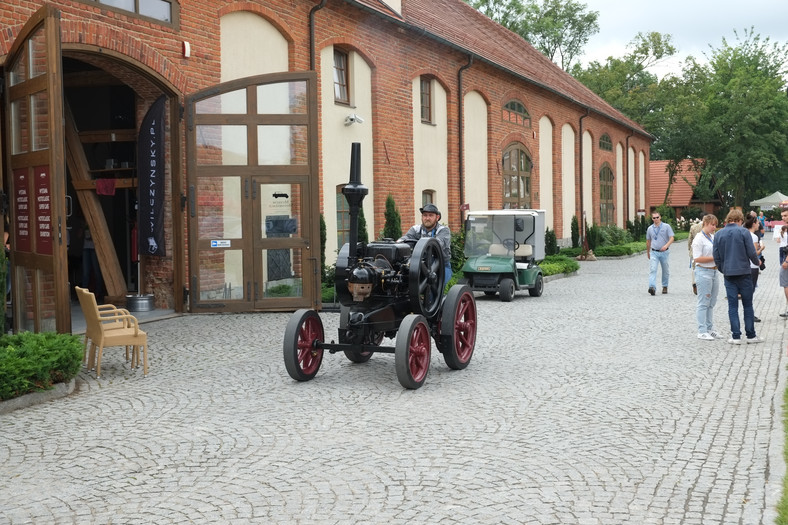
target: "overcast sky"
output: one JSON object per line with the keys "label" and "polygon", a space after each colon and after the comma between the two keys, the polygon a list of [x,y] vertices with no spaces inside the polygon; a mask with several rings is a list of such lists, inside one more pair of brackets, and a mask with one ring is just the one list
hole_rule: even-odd
{"label": "overcast sky", "polygon": [[593,36],[585,48],[586,54],[579,59],[584,65],[593,60],[603,63],[608,56],[621,57],[626,53],[626,46],[639,31],[645,33],[654,31],[672,35],[672,43],[677,49],[679,58],[652,71],[660,76],[670,71],[680,71],[678,62],[690,54],[700,61],[706,62],[703,53],[708,54],[710,44],[715,48],[720,48],[723,36],[733,45],[736,41],[734,30],[743,36],[743,30],[751,27],[763,37],[769,36],[772,42],[788,43],[788,0],[659,0],[655,1],[609,0],[579,0],[591,10],[600,12],[598,20],[600,32]]}

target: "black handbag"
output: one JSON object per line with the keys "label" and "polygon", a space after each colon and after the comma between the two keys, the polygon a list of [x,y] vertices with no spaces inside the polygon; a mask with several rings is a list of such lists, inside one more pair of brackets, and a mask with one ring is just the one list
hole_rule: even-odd
{"label": "black handbag", "polygon": [[765,270],[766,266],[765,263],[765,259],[763,255],[762,255],[758,258],[760,258],[760,263],[759,267],[761,271]]}

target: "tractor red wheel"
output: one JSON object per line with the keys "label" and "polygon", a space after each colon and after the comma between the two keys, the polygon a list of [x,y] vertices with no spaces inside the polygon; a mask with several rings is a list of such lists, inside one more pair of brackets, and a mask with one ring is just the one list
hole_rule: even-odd
{"label": "tractor red wheel", "polygon": [[283,357],[288,374],[294,379],[300,381],[306,381],[312,379],[317,373],[323,359],[323,350],[315,345],[324,341],[324,329],[319,315],[313,310],[302,309],[295,312],[290,319],[286,327],[283,343]]}
{"label": "tractor red wheel", "polygon": [[402,386],[409,389],[417,389],[422,386],[426,378],[430,363],[431,345],[430,332],[424,317],[416,314],[409,314],[403,319],[397,334],[395,348],[395,366],[398,379]]}
{"label": "tractor red wheel", "polygon": [[451,369],[458,370],[466,368],[470,362],[474,351],[477,328],[477,314],[474,296],[468,286],[456,285],[450,288],[444,303],[440,329],[441,350],[446,363]]}

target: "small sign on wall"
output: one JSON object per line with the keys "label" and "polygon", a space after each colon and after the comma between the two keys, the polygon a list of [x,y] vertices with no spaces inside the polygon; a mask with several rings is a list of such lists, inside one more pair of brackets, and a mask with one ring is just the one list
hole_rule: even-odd
{"label": "small sign on wall", "polygon": [[211,240],[211,248],[230,248],[231,246],[231,241],[229,240]]}

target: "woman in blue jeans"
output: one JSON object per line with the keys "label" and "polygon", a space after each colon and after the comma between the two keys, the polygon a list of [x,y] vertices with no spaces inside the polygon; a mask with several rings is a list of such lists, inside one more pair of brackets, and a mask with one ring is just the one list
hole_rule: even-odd
{"label": "woman in blue jeans", "polygon": [[718,221],[715,215],[709,214],[703,217],[702,230],[695,237],[692,243],[692,251],[695,264],[695,280],[697,287],[697,304],[696,313],[698,329],[698,338],[702,340],[712,340],[724,337],[713,328],[713,310],[716,303],[719,287],[719,281],[717,277],[717,270],[713,256],[713,239]]}

